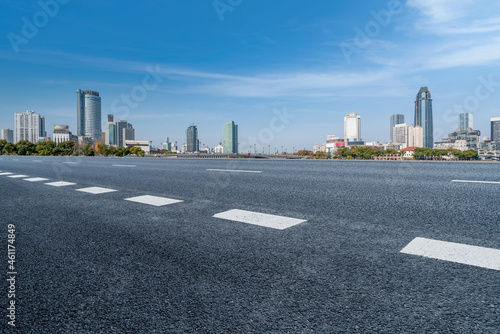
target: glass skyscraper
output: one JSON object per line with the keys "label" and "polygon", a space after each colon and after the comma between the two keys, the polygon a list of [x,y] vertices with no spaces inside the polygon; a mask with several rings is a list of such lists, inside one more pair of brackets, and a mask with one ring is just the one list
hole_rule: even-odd
{"label": "glass skyscraper", "polygon": [[77,97],[77,135],[82,136],[96,140],[101,140],[101,97],[99,96],[99,92],[87,90],[85,92],[79,89],[76,91]]}
{"label": "glass skyscraper", "polygon": [[197,152],[199,151],[199,147],[198,132],[197,127],[194,125],[190,126],[189,126],[186,132],[187,141],[187,152]]}
{"label": "glass skyscraper", "polygon": [[423,127],[423,146],[429,148],[434,148],[433,131],[433,123],[432,104],[432,100],[430,92],[427,87],[422,87],[419,91],[416,98],[415,105],[414,125]]}
{"label": "glass skyscraper", "polygon": [[234,121],[229,121],[223,125],[223,140],[222,138],[223,152],[225,154],[238,154],[238,125],[235,124]]}
{"label": "glass skyscraper", "polygon": [[463,113],[459,114],[459,130],[462,131],[467,131],[470,127],[472,130],[473,126],[473,115],[470,113]]}
{"label": "glass skyscraper", "polygon": [[390,142],[393,142],[394,140],[393,135],[394,127],[399,124],[403,124],[405,123],[403,114],[395,114],[390,117]]}

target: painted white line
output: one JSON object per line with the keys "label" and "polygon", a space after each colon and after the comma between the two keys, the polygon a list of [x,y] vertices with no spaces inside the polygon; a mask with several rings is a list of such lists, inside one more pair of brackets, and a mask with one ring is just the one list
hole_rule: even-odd
{"label": "painted white line", "polygon": [[133,168],[138,166],[134,165],[121,165],[115,164],[111,166],[120,167],[129,167]]}
{"label": "painted white line", "polygon": [[212,217],[251,224],[266,227],[282,230],[303,223],[308,220],[305,220],[261,213],[235,209],[224,212],[216,214]]}
{"label": "painted white line", "polygon": [[500,250],[495,249],[469,245],[422,238],[417,237],[404,248],[400,251],[402,253],[421,256],[429,258],[447,261],[480,267],[489,269],[500,270]]}
{"label": "painted white line", "polygon": [[258,171],[244,170],[233,170],[215,169],[205,169],[208,171],[226,172],[246,173],[262,173],[262,171]]}
{"label": "painted white line", "polygon": [[68,186],[72,185],[76,185],[76,183],[67,182],[63,181],[56,181],[58,182],[44,183],[47,185],[58,187]]}
{"label": "painted white line", "polygon": [[11,175],[14,173],[6,172],[2,172],[4,173],[0,173],[0,176],[7,175]]}
{"label": "painted white line", "polygon": [[25,178],[29,176],[27,175],[12,175],[7,177],[11,178]]}
{"label": "painted white line", "polygon": [[24,179],[24,181],[35,182],[44,181],[49,180],[45,178],[35,177],[37,178],[30,178]]}
{"label": "painted white line", "polygon": [[90,187],[86,188],[76,189],[78,191],[84,192],[92,194],[101,194],[106,193],[118,191],[116,190],[107,188],[97,187]]}
{"label": "painted white line", "polygon": [[490,184],[500,184],[500,182],[490,181],[481,181],[465,180],[452,180],[452,182],[465,183],[473,183]]}
{"label": "painted white line", "polygon": [[40,160],[33,160],[33,162],[43,162]]}
{"label": "painted white line", "polygon": [[77,164],[77,162],[62,162],[65,164]]}
{"label": "painted white line", "polygon": [[161,206],[178,203],[183,202],[182,200],[179,200],[162,197],[153,196],[147,195],[143,195],[145,196],[139,196],[125,199],[125,200],[139,203],[151,205],[156,206]]}

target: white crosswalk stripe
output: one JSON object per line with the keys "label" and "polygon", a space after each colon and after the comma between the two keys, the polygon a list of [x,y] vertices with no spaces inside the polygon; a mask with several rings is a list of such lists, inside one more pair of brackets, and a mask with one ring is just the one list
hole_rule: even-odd
{"label": "white crosswalk stripe", "polygon": [[256,212],[234,209],[214,215],[213,217],[228,220],[261,226],[271,228],[282,230],[303,223],[308,220],[305,220],[281,216],[267,214]]}
{"label": "white crosswalk stripe", "polygon": [[125,200],[138,203],[151,205],[154,206],[161,206],[173,204],[183,202],[182,200],[178,200],[169,198],[153,196],[149,195],[145,195],[143,196],[139,196],[125,199]]}

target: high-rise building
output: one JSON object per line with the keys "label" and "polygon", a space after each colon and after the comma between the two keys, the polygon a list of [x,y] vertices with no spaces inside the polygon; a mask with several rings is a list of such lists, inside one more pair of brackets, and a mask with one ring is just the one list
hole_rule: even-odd
{"label": "high-rise building", "polygon": [[14,141],[13,130],[11,129],[5,128],[1,130],[1,137],[0,139],[5,140],[8,142],[13,143],[14,143]]}
{"label": "high-rise building", "polygon": [[187,144],[186,148],[186,152],[198,152],[199,150],[199,146],[198,133],[197,126],[193,125],[189,126],[186,132]]}
{"label": "high-rise building", "polygon": [[45,130],[45,118],[38,114],[33,111],[28,110],[24,113],[15,113],[15,141],[16,143],[21,140],[27,140],[33,143],[37,143],[40,137],[47,137],[47,134]]}
{"label": "high-rise building", "polygon": [[362,141],[361,140],[361,123],[360,116],[359,116],[355,113],[348,113],[344,118],[344,140],[347,142],[351,141],[356,142]]}
{"label": "high-rise building", "polygon": [[235,124],[234,121],[229,121],[223,125],[223,142],[222,140],[223,152],[225,154],[238,154],[238,125]]}
{"label": "high-rise building", "polygon": [[490,119],[491,123],[491,141],[498,142],[500,142],[500,117],[495,117],[497,118],[492,118]]}
{"label": "high-rise building", "polygon": [[415,104],[414,126],[421,126],[423,129],[423,146],[429,148],[434,148],[433,133],[433,121],[432,104],[432,100],[430,92],[427,87],[421,87],[416,97]]}
{"label": "high-rise building", "polygon": [[135,131],[132,125],[125,120],[117,121],[114,119],[114,115],[108,114],[106,123],[105,128],[105,144],[109,146],[118,147],[125,147],[125,141],[128,140],[132,141],[135,140]]}
{"label": "high-rise building", "polygon": [[406,123],[400,123],[402,124],[397,124],[393,127],[393,131],[392,138],[391,142],[395,144],[401,145],[403,146],[407,144],[408,136],[408,127]]}
{"label": "high-rise building", "polygon": [[395,114],[390,117],[390,142],[394,142],[393,135],[393,130],[396,125],[405,123],[403,114]]}
{"label": "high-rise building", "polygon": [[460,131],[468,131],[468,129],[472,129],[473,127],[473,115],[470,113],[460,113],[458,117],[459,126],[458,129]]}
{"label": "high-rise building", "polygon": [[419,126],[407,125],[405,123],[401,124],[398,124],[394,126],[393,133],[393,139],[394,137],[393,143],[398,145],[402,148],[413,147],[423,147],[423,128]]}
{"label": "high-rise building", "polygon": [[161,149],[164,150],[168,151],[172,151],[172,144],[169,140],[169,137],[166,137],[164,142],[161,145]]}
{"label": "high-rise building", "polygon": [[99,92],[89,90],[83,91],[79,89],[76,91],[77,97],[77,135],[89,138],[93,140],[101,140],[101,97],[99,96]]}

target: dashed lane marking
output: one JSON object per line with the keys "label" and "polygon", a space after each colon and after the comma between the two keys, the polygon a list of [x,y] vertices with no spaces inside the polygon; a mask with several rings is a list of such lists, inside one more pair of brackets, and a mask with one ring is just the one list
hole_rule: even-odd
{"label": "dashed lane marking", "polygon": [[118,191],[116,190],[107,188],[97,187],[90,187],[86,188],[76,189],[77,191],[84,192],[92,194],[101,194],[106,193]]}
{"label": "dashed lane marking", "polygon": [[482,247],[443,241],[429,239],[417,237],[401,250],[401,253],[420,256],[440,260],[463,264],[496,270],[500,270],[500,250],[496,249]]}
{"label": "dashed lane marking", "polygon": [[14,173],[6,172],[2,172],[1,174],[0,172],[0,176],[8,175],[12,175]]}
{"label": "dashed lane marking", "polygon": [[145,195],[143,196],[139,196],[125,199],[125,200],[134,202],[156,206],[161,206],[173,204],[183,202],[182,200],[178,200],[169,198],[153,196],[149,195]]}
{"label": "dashed lane marking", "polygon": [[483,181],[465,180],[452,180],[452,182],[461,183],[471,183],[488,184],[500,184],[500,182],[492,181]]}
{"label": "dashed lane marking", "polygon": [[44,178],[36,177],[34,178],[30,178],[24,179],[24,181],[35,182],[43,181],[47,181],[49,179]]}
{"label": "dashed lane marking", "polygon": [[12,175],[7,177],[11,178],[25,178],[29,176],[27,175]]}
{"label": "dashed lane marking", "polygon": [[76,183],[67,182],[63,181],[58,181],[56,182],[46,183],[44,184],[56,187],[61,187],[65,186],[76,185]]}
{"label": "dashed lane marking", "polygon": [[216,214],[212,217],[228,220],[240,222],[255,225],[276,229],[281,230],[306,222],[307,220],[293,218],[281,216],[266,214],[255,212],[235,209],[224,212]]}
{"label": "dashed lane marking", "polygon": [[215,169],[205,169],[208,171],[225,172],[243,173],[262,173],[262,171],[243,170],[233,170]]}
{"label": "dashed lane marking", "polygon": [[133,168],[138,166],[134,165],[123,165],[115,164],[111,166],[118,167],[128,167]]}

